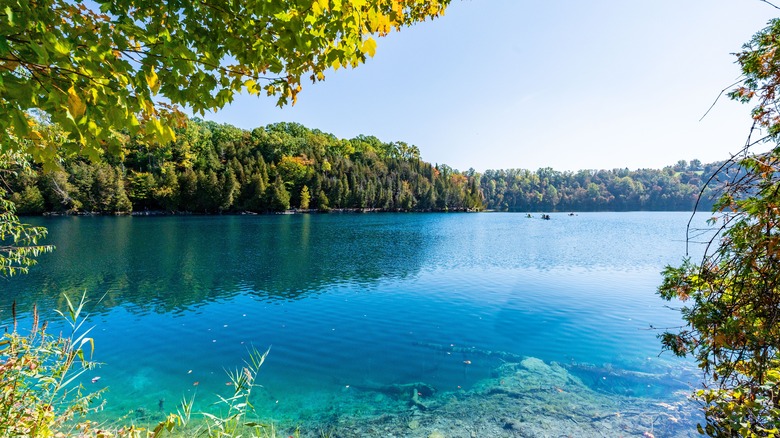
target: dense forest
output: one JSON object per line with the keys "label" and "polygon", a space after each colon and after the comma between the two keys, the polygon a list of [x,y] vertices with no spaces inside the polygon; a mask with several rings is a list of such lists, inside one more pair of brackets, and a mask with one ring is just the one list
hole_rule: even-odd
{"label": "dense forest", "polygon": [[477,177],[464,175],[446,166],[433,166],[420,160],[418,149],[402,142],[384,143],[374,137],[362,136],[349,140],[338,139],[332,135],[291,123],[280,123],[248,131],[231,126],[193,120],[178,132],[176,142],[149,147],[133,143],[128,144],[123,158],[92,163],[82,158],[74,158],[63,162],[63,170],[15,179],[10,184],[19,214],[35,214],[45,212],[93,212],[108,213],[138,211],[192,212],[198,213],[283,211],[291,208],[327,210],[334,209],[372,209],[390,211],[474,210],[482,207]]}
{"label": "dense forest", "polygon": [[249,131],[226,125],[190,119],[177,133],[176,141],[151,147],[129,141],[121,158],[107,158],[97,163],[78,157],[66,159],[59,171],[12,177],[7,181],[20,214],[63,213],[119,213],[152,211],[205,213],[256,212],[277,212],[292,209],[328,211],[332,209],[350,209],[392,211],[472,211],[484,209],[519,211],[670,210],[690,210],[694,205],[704,178],[713,171],[713,165],[704,166],[697,159],[661,169],[561,172],[547,168],[534,171],[516,169],[460,172],[444,164],[434,165],[421,160],[419,148],[401,142],[383,142],[373,136],[360,136],[347,140],[293,123],[278,123]]}
{"label": "dense forest", "polygon": [[[582,170],[575,172],[562,172],[547,168],[532,171],[520,169],[498,170],[489,170],[480,176],[480,184],[486,208],[498,210],[521,211],[623,211],[650,210],[661,211],[692,210],[707,179],[719,169],[718,163],[704,165],[695,159],[689,163],[683,160],[672,166],[668,166],[663,169],[642,169],[631,171],[627,169],[601,170]],[[711,186],[702,195],[699,207],[709,211],[712,205]]]}

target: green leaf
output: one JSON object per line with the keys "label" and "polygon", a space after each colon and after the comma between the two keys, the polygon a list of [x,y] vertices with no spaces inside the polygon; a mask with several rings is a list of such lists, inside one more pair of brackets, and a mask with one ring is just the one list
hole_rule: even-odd
{"label": "green leaf", "polygon": [[4,53],[8,53],[11,49],[9,45],[8,46],[8,41],[6,37],[1,35],[0,36],[0,52]]}

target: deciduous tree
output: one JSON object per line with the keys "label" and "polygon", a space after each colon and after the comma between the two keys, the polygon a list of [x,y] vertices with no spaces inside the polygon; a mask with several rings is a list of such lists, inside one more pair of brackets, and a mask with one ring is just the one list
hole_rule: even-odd
{"label": "deciduous tree", "polygon": [[[743,75],[742,81],[729,95],[732,99],[754,103],[752,128],[742,152],[729,160],[708,184],[720,186],[721,193],[712,222],[719,224],[717,235],[710,241],[705,255],[699,264],[687,262],[680,267],[668,267],[664,273],[664,281],[659,290],[662,298],[683,300],[682,315],[686,325],[679,331],[663,333],[663,345],[678,355],[692,355],[704,373],[704,387],[694,394],[705,406],[706,423],[699,426],[700,432],[712,436],[776,436],[780,431],[780,116],[777,92],[780,88],[780,20],[770,21],[768,27],[757,33],[737,56]],[[769,145],[769,151],[753,151],[761,145]]]}
{"label": "deciduous tree", "polygon": [[[97,158],[107,151],[118,155],[128,135],[159,141],[173,140],[172,124],[179,119],[178,105],[197,113],[220,109],[242,92],[274,96],[280,106],[295,102],[304,80],[321,81],[329,69],[358,66],[376,52],[375,36],[385,36],[392,30],[441,15],[450,0],[243,0],[169,1],[162,3],[150,0],[98,0],[94,3],[78,0],[8,0],[0,10],[0,115],[0,132],[11,132],[34,143],[30,148],[1,136],[3,150],[20,148],[48,167],[56,166],[56,157],[64,150]],[[32,111],[64,129],[66,139],[62,144],[47,141],[35,122]]]}

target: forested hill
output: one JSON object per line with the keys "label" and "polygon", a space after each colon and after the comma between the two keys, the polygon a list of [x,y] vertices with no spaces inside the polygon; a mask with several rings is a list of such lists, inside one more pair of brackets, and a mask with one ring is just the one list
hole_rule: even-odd
{"label": "forested hill", "polygon": [[660,170],[558,172],[551,169],[490,171],[480,174],[473,171],[460,172],[445,165],[432,165],[421,160],[419,148],[400,142],[383,142],[373,136],[360,136],[347,140],[293,123],[279,123],[248,131],[228,125],[192,120],[179,131],[175,142],[151,147],[129,142],[122,159],[110,158],[97,164],[75,157],[62,163],[64,170],[8,179],[19,214],[38,214],[46,212],[87,212],[104,213],[153,211],[206,213],[283,211],[291,208],[327,211],[333,209],[369,209],[387,211],[457,211],[489,209],[526,211],[651,210],[691,210],[704,177],[711,170],[695,161]]}
{"label": "forested hill", "polygon": [[77,158],[65,162],[62,171],[11,181],[12,197],[20,214],[35,214],[45,212],[103,212],[156,211],[205,213],[282,211],[292,208],[325,210],[336,209],[374,209],[392,211],[473,210],[483,208],[476,175],[467,176],[446,166],[434,166],[420,160],[419,149],[401,142],[386,143],[368,135],[346,140],[293,123],[280,123],[248,131],[227,125],[191,120],[179,131],[175,142],[150,148],[130,142],[122,160],[93,163]]}

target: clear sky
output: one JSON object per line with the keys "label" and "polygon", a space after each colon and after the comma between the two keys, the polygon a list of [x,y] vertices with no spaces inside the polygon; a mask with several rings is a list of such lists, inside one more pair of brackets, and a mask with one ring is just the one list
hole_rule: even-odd
{"label": "clear sky", "polygon": [[717,161],[742,148],[750,124],[749,107],[722,98],[706,118],[699,121],[721,91],[740,77],[733,53],[780,11],[758,0],[453,0],[444,17],[408,28],[378,40],[377,56],[356,69],[330,72],[323,83],[305,84],[295,107],[274,108],[275,99],[243,96],[229,107],[205,118],[249,129],[281,121],[297,122],[348,139],[360,134],[376,136],[383,141],[402,141],[419,146],[424,161],[447,164],[457,169],[538,168],[548,166],[560,170],[662,167],[683,160]]}

